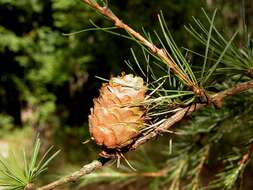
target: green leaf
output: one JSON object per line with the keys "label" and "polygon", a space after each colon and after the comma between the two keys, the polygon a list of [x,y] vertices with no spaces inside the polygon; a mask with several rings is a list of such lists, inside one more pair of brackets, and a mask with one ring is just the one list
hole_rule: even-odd
{"label": "green leaf", "polygon": [[212,34],[212,33],[214,22],[215,17],[217,9],[216,8],[213,14],[209,30],[206,44],[205,55],[204,61],[201,73],[201,77],[200,79],[202,86],[204,81],[204,79],[203,81],[204,75],[204,74],[206,71],[207,58],[209,49],[210,41]]}
{"label": "green leaf", "polygon": [[27,158],[25,150],[24,150],[17,155],[12,152],[10,152],[9,156],[6,158],[0,156],[0,187],[2,187],[5,189],[24,189],[25,186],[29,183],[33,183],[35,182],[37,177],[43,172],[47,170],[48,165],[59,153],[59,151],[57,151],[51,155],[49,154],[53,151],[52,150],[53,147],[49,148],[39,161],[39,155],[40,151],[41,143],[39,138],[37,138],[35,142],[31,157],[32,158]]}

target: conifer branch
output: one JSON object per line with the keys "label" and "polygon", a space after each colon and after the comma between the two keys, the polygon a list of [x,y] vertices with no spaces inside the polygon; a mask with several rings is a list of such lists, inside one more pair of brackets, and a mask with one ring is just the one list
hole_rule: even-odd
{"label": "conifer branch", "polygon": [[150,49],[151,52],[159,57],[163,62],[167,64],[176,75],[199,97],[204,101],[209,101],[209,99],[204,89],[200,87],[192,81],[190,79],[187,74],[184,73],[177,64],[173,61],[171,57],[164,49],[160,48],[159,48],[154,44],[141,35],[141,34],[137,32],[128,25],[126,24],[121,20],[108,8],[108,4],[107,3],[105,7],[103,7],[93,0],[81,0],[81,1],[97,11],[104,16],[112,21],[116,27],[123,29],[128,33],[132,35],[135,38],[142,44]]}
{"label": "conifer branch", "polygon": [[90,163],[85,165],[79,170],[71,174],[59,179],[59,180],[53,182],[47,185],[43,186],[37,189],[40,190],[50,190],[62,185],[67,184],[72,182],[73,183],[80,179],[81,177],[90,173],[97,169],[102,167],[103,166],[105,162],[100,160],[95,160]]}
{"label": "conifer branch", "polygon": [[[137,139],[133,145],[132,145],[131,149],[135,149],[142,144],[146,143],[149,140],[166,131],[175,124],[182,120],[185,116],[189,115],[203,107],[209,105],[207,104],[200,103],[196,103],[184,108],[177,112],[169,118],[163,123],[153,131],[146,135]],[[250,80],[250,81],[238,84],[231,88],[227,90],[218,93],[211,96],[211,103],[213,103],[216,107],[220,108],[225,98],[229,96],[233,96],[245,91],[251,88],[253,88],[253,80]]]}
{"label": "conifer branch", "polygon": [[[172,116],[170,117],[153,131],[141,137],[134,142],[128,150],[133,150],[137,148],[141,145],[145,143],[149,140],[159,135],[164,132],[165,132],[175,124],[181,121],[185,116],[189,115],[203,107],[210,105],[211,104],[196,103],[182,109],[177,112]],[[81,177],[90,173],[100,168],[106,163],[111,160],[109,159],[101,158],[101,160],[95,160],[88,164],[83,166],[81,169],[56,181],[41,187],[37,189],[40,190],[50,190],[62,185],[67,184],[71,182],[75,182],[81,178]],[[233,96],[253,88],[253,80],[251,80],[246,82],[238,84],[231,88],[221,92],[217,93],[212,96],[211,95],[211,100],[214,104],[214,102],[218,103],[218,105],[222,106],[222,104],[225,98],[229,96]],[[253,148],[250,148],[248,153],[243,157],[242,162],[243,162],[247,161],[252,154],[253,150]]]}
{"label": "conifer branch", "polygon": [[245,91],[251,88],[253,88],[253,80],[251,80],[249,81],[235,85],[235,86],[229,89],[218,93],[212,96],[211,100],[217,107],[221,107],[224,100],[224,98],[228,97],[229,96],[233,96]]}

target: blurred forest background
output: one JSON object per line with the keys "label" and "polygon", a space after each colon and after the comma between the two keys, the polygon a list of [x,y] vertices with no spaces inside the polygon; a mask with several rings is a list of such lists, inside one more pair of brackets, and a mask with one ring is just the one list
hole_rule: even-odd
{"label": "blurred forest background", "polygon": [[[52,144],[62,151],[40,183],[45,183],[54,179],[59,175],[66,174],[97,157],[98,149],[93,143],[84,145],[81,143],[89,138],[87,118],[93,104],[92,99],[98,95],[102,81],[94,76],[108,78],[112,75],[118,75],[123,71],[127,73],[131,72],[123,60],[132,60],[130,48],[135,49],[137,54],[139,50],[134,42],[100,31],[89,31],[76,34],[71,33],[92,27],[90,19],[97,25],[104,27],[111,26],[111,23],[77,0],[0,0],[0,154],[8,155],[8,149],[13,146],[15,151],[24,146],[29,147],[39,132],[44,151]],[[158,29],[157,14],[162,10],[173,35],[178,45],[201,51],[205,48],[198,45],[189,35],[183,27],[192,21],[192,16],[199,18],[203,16],[200,10],[201,6],[209,12],[218,7],[218,15],[215,21],[218,27],[225,31],[228,35],[232,35],[239,28],[239,35],[242,35],[243,21],[241,14],[242,9],[240,0],[115,0],[110,0],[111,9],[127,23],[138,31],[144,27],[146,31],[152,31]],[[128,154],[131,160],[138,162],[145,156],[147,165],[155,170],[166,157],[162,152],[167,148],[169,142],[167,138],[161,137],[161,139],[149,143],[139,150]],[[139,187],[146,189],[156,186],[157,180],[149,184],[150,178],[135,181],[131,180],[123,184],[109,184],[118,189],[139,189]],[[97,180],[95,174],[89,181],[85,181],[74,188],[81,189],[109,189],[108,182],[104,182],[97,186],[93,182]],[[248,0],[245,7],[247,25],[250,30],[253,26],[253,10],[253,3]]]}

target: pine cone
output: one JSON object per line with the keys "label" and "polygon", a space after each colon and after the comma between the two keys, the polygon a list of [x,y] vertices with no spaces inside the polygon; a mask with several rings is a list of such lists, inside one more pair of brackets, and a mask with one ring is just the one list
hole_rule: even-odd
{"label": "pine cone", "polygon": [[92,139],[94,139],[98,145],[103,145],[110,149],[121,148],[130,144],[133,138],[140,134],[140,130],[144,125],[144,108],[138,105],[138,104],[144,100],[145,96],[146,88],[144,85],[143,79],[139,77],[135,77],[130,74],[128,75],[124,75],[120,77],[114,77],[110,79],[109,83],[104,83],[100,91],[100,96],[96,99],[94,99],[94,108],[91,109],[91,113],[89,116],[89,128]]}

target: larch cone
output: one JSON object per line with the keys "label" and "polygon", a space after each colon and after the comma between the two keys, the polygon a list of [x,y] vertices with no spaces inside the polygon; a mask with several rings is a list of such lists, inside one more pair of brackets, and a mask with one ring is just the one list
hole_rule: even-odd
{"label": "larch cone", "polygon": [[145,98],[145,94],[147,89],[142,78],[130,74],[111,78],[109,82],[103,84],[100,90],[100,96],[94,100],[94,106],[91,110],[91,114],[89,116],[89,129],[92,139],[95,140],[98,145],[103,145],[110,149],[119,149],[128,145],[132,142],[133,138],[140,134],[140,129],[143,128],[145,122],[144,117],[145,110],[140,104]]}

